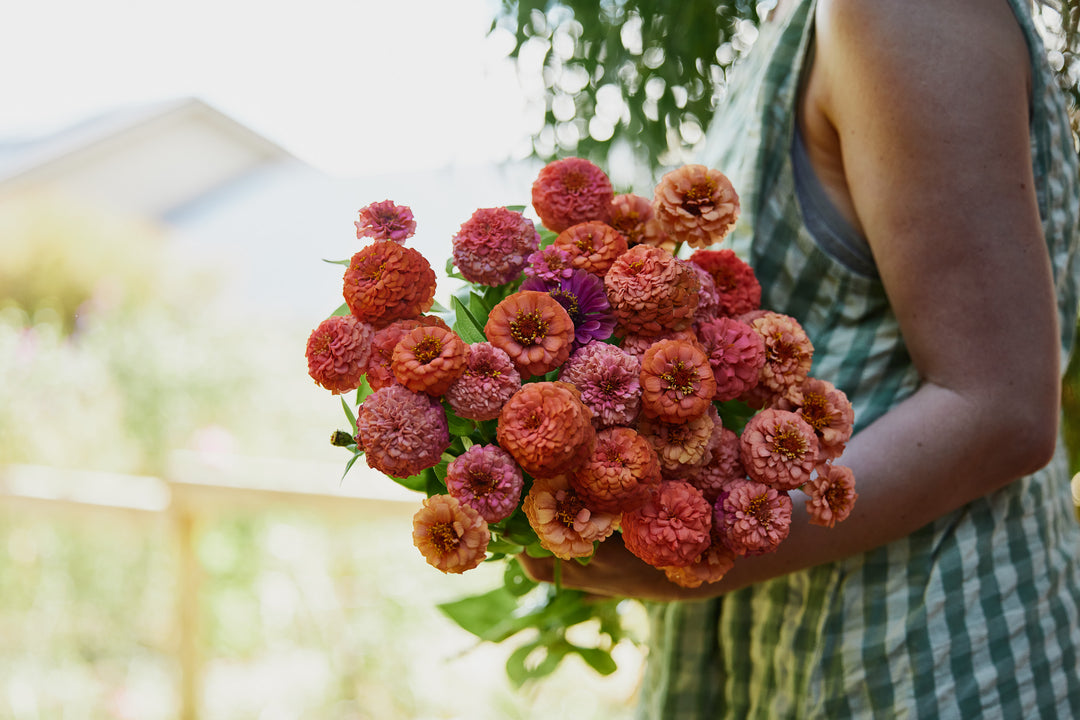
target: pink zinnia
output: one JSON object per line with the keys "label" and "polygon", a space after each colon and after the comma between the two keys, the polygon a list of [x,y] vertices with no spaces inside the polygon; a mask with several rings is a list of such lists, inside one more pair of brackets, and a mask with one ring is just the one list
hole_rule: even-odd
{"label": "pink zinnia", "polygon": [[369,466],[389,476],[401,478],[410,477],[439,463],[443,452],[450,446],[450,439],[445,411],[439,403],[425,394],[415,392],[401,385],[391,385],[367,397],[357,410],[357,446],[365,451],[365,457]]}
{"label": "pink zinnia", "polygon": [[486,286],[499,286],[510,282],[518,277],[525,266],[530,255],[538,249],[540,238],[532,222],[518,212],[501,207],[485,209],[479,209],[462,225],[453,239],[453,263],[468,281]]}
{"label": "pink zinnia", "polygon": [[787,492],[750,480],[732,481],[723,491],[715,504],[714,522],[717,533],[731,550],[739,555],[759,555],[774,551],[789,534],[792,509],[792,504]]}
{"label": "pink zinnia", "polygon": [[788,411],[767,408],[755,415],[746,425],[741,435],[741,456],[743,464],[750,478],[781,490],[789,490],[797,488],[808,481],[817,461],[818,441],[813,429],[798,414]]}
{"label": "pink zinnia", "polygon": [[700,415],[681,423],[670,423],[643,416],[639,421],[638,430],[649,442],[657,454],[666,478],[677,479],[690,467],[700,465],[705,462],[711,444],[716,421],[709,413],[705,412]]}
{"label": "pink zinnia", "polygon": [[594,452],[570,477],[571,484],[590,508],[615,513],[619,513],[637,508],[646,500],[650,488],[660,482],[660,466],[655,453],[647,441],[634,430],[624,427],[615,427],[599,431]]}
{"label": "pink zinnia", "polygon": [[505,402],[521,387],[521,378],[509,357],[504,351],[487,342],[468,345],[464,372],[447,390],[444,396],[454,413],[460,417],[478,421],[496,420]]}
{"label": "pink zinnia", "polygon": [[689,327],[680,331],[666,332],[653,336],[630,334],[623,336],[620,346],[623,350],[640,359],[653,344],[662,340],[679,340],[700,346],[697,335],[693,329]]}
{"label": "pink zinnia", "polygon": [[619,515],[590,509],[571,485],[566,475],[535,478],[532,487],[522,503],[522,508],[539,539],[541,546],[559,558],[566,560],[578,557],[591,557],[595,542],[604,540],[615,532],[619,519]]}
{"label": "pink zinnia", "polygon": [[713,583],[722,579],[734,566],[736,555],[721,541],[715,538],[709,546],[694,562],[689,565],[681,567],[663,567],[667,578],[671,582],[684,588],[696,588],[705,583]]}
{"label": "pink zinnia", "polygon": [[817,476],[802,488],[808,496],[806,507],[810,517],[810,524],[831,528],[848,517],[858,496],[855,490],[854,474],[850,468],[829,463],[820,463],[817,469]]}
{"label": "pink zinnia", "polygon": [[705,322],[721,315],[721,306],[720,297],[712,275],[701,267],[688,261],[683,261],[695,272],[699,285],[699,296],[698,307],[694,319],[695,323]]}
{"label": "pink zinnia", "polygon": [[790,316],[773,312],[767,312],[752,321],[751,326],[764,340],[766,359],[760,373],[756,390],[760,390],[759,396],[774,403],[793,392],[806,380],[812,365],[813,345],[798,321]]}
{"label": "pink zinnia", "polygon": [[718,242],[724,238],[739,217],[740,207],[739,199],[729,179],[721,172],[704,166],[691,164],[683,166],[664,175],[656,186],[653,204],[656,218],[661,228],[677,242],[685,242],[694,248],[704,247]]}
{"label": "pink zinnia", "polygon": [[641,363],[642,410],[645,415],[670,423],[686,422],[705,413],[716,392],[716,382],[707,358],[699,345],[674,340],[663,340],[653,344],[646,352]]}
{"label": "pink zinnia", "polygon": [[623,514],[621,531],[626,548],[637,557],[658,568],[686,566],[694,562],[711,543],[712,509],[699,490],[684,481],[664,481],[652,491],[644,504],[640,508]]}
{"label": "pink zinnia", "polygon": [[566,251],[571,257],[571,262],[574,268],[583,270],[601,278],[605,275],[618,256],[625,252],[628,248],[626,239],[616,230],[605,222],[591,221],[574,225],[561,232],[553,242],[553,246]]}
{"label": "pink zinnia", "polygon": [[715,502],[723,487],[732,480],[743,479],[747,476],[741,460],[741,443],[738,435],[733,431],[721,426],[719,430],[719,440],[714,440],[710,445],[709,459],[702,465],[687,468],[683,477],[700,490],[708,501]]}
{"label": "pink zinnia", "polygon": [[562,280],[570,278],[574,269],[572,265],[570,252],[551,245],[533,253],[527,258],[528,264],[523,270],[527,278],[533,278],[547,283],[556,284]]}
{"label": "pink zinnia", "polygon": [[723,316],[738,316],[759,308],[762,290],[751,266],[741,259],[730,249],[697,250],[689,257],[689,261],[708,272],[713,279],[718,298],[717,314]]}
{"label": "pink zinnia", "polygon": [[660,227],[656,220],[651,201],[646,198],[633,194],[621,194],[614,197],[611,207],[610,225],[626,238],[629,247],[642,244],[663,248],[673,253],[676,245]]}
{"label": "pink zinnia", "polygon": [[369,325],[349,315],[328,317],[309,336],[306,348],[309,375],[321,386],[336,395],[354,390],[358,387],[367,367],[374,332]]}
{"label": "pink zinnia", "polygon": [[523,488],[523,478],[521,470],[510,455],[496,445],[474,445],[448,464],[446,479],[447,491],[464,504],[473,508],[489,523],[496,523],[510,516],[516,508]]}
{"label": "pink zinnia", "polygon": [[709,360],[717,386],[715,400],[723,402],[737,398],[756,385],[766,360],[765,345],[760,335],[749,325],[728,317],[721,317],[701,323],[697,328],[697,335]]}
{"label": "pink zinnia", "polygon": [[813,428],[819,439],[819,460],[831,460],[840,456],[853,431],[854,415],[852,406],[845,393],[827,381],[809,378],[790,397],[781,399],[777,408],[795,411]]}
{"label": "pink zinnia", "polygon": [[607,222],[610,216],[610,208],[614,195],[612,185],[606,174],[595,164],[581,158],[571,157],[549,163],[540,172],[532,186],[532,204],[543,225],[553,232],[558,233],[573,225],[584,222],[595,221]]}
{"label": "pink zinnia", "polygon": [[372,203],[359,211],[359,221],[355,222],[358,239],[368,237],[377,240],[387,240],[402,243],[415,233],[416,225],[411,209],[407,206],[399,206],[388,200]]}
{"label": "pink zinnia", "polygon": [[580,390],[582,402],[593,412],[593,424],[598,428],[632,424],[637,417],[640,409],[640,360],[617,347],[603,342],[593,342],[578,349],[562,367],[559,379],[572,384]]}
{"label": "pink zinnia", "polygon": [[402,337],[394,349],[391,366],[395,376],[401,384],[417,392],[424,392],[434,397],[440,397],[455,380],[464,372],[466,359],[466,345],[454,331],[437,326],[419,326]]}
{"label": "pink zinnia", "polygon": [[695,273],[665,250],[639,244],[618,257],[604,277],[606,291],[619,327],[618,335],[634,334],[655,336],[688,328],[692,322],[697,308],[699,287]]}
{"label": "pink zinnia", "polygon": [[429,564],[445,573],[460,573],[478,566],[485,558],[490,535],[487,524],[477,511],[449,495],[435,495],[424,500],[422,508],[413,516],[413,542]]}

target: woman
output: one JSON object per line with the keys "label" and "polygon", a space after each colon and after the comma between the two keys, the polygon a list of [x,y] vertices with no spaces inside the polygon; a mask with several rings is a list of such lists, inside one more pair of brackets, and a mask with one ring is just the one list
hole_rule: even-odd
{"label": "woman", "polygon": [[[666,719],[718,717],[1080,717],[1080,579],[1076,566],[1080,543],[1058,431],[1060,374],[1072,349],[1079,275],[1077,157],[1062,104],[1024,0],[804,0],[781,12],[739,72],[758,88],[742,87],[722,109],[702,161],[730,174],[743,199],[743,219],[733,247],[754,266],[764,290],[763,305],[798,318],[815,344],[814,376],[834,382],[852,399],[858,424],[841,462],[854,470],[859,498],[849,519],[827,531],[794,518],[790,536],[773,555],[741,559],[722,581],[690,591],[675,586],[615,543],[606,543],[590,565],[564,564],[562,583],[598,593],[672,602],[656,605],[643,709],[646,716]],[[525,560],[532,575],[551,578],[550,563]]]}

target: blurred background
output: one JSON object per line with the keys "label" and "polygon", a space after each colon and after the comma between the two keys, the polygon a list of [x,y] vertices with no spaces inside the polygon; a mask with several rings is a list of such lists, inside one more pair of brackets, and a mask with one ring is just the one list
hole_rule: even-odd
{"label": "blurred background", "polygon": [[[309,331],[340,304],[340,266],[321,262],[349,257],[357,246],[353,224],[360,206],[387,198],[412,207],[419,226],[413,242],[440,274],[439,300],[447,305],[450,286],[441,272],[453,233],[475,208],[528,203],[530,182],[545,159],[579,153],[605,163],[620,191],[648,192],[660,168],[691,158],[721,97],[726,70],[751,44],[770,3],[555,2],[314,0],[303,5],[232,0],[175,4],[130,0],[43,0],[2,6],[0,32],[0,285],[0,718],[279,719],[630,717],[641,666],[641,651],[629,641],[614,650],[621,669],[603,679],[570,658],[552,678],[518,691],[508,686],[502,666],[514,646],[481,645],[442,616],[434,604],[501,584],[495,568],[450,578],[430,568],[411,545],[411,518],[419,500],[359,463],[342,479],[346,452],[329,446],[329,433],[345,423],[339,403],[307,377],[304,347]],[[1075,6],[1054,2],[1043,11],[1053,60],[1075,96]],[[1077,437],[1076,367],[1064,387],[1069,433]]]}

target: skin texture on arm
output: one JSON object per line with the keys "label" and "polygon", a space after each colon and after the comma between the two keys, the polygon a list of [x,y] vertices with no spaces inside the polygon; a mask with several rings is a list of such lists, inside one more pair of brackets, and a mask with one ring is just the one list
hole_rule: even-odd
{"label": "skin texture on arm", "polygon": [[[800,112],[812,162],[835,203],[866,235],[914,363],[922,379],[921,388],[851,440],[841,462],[854,470],[859,499],[850,518],[830,530],[808,525],[797,492],[791,534],[775,554],[741,559],[722,581],[693,590],[679,589],[613,541],[604,542],[591,564],[563,563],[562,583],[598,593],[664,600],[709,596],[866,551],[908,535],[924,525],[1045,465],[1053,453],[1059,410],[1058,330],[1051,270],[1037,210],[1028,135],[1029,62],[1025,41],[1005,0],[822,0],[817,7],[817,49]],[[528,571],[541,579],[551,578],[550,561],[524,560]]]}

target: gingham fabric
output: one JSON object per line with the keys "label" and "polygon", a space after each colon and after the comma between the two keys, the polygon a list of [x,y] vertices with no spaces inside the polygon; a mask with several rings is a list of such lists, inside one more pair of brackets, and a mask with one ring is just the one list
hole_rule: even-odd
{"label": "gingham fabric", "polygon": [[[1050,467],[936,521],[907,538],[861,556],[804,571],[705,602],[651,605],[652,632],[639,717],[666,720],[709,718],[1080,718],[1080,572],[1080,529],[1074,517],[1064,454],[1060,449]],[[745,82],[724,99],[700,162],[727,172],[742,196],[743,216],[730,245],[753,265],[764,289],[762,305],[793,315],[804,325],[815,346],[813,375],[837,383],[854,403],[858,428],[868,424],[914,390],[918,382],[878,277],[852,270],[820,249],[805,227],[794,187],[790,153],[797,83],[812,31],[814,2],[804,1],[778,26],[765,28],[749,58],[735,72]],[[1034,71],[1032,154],[1046,239],[1052,258],[1061,314],[1063,367],[1071,348],[1079,277],[1077,158],[1063,106],[1024,0],[1009,0],[1029,41]]]}

